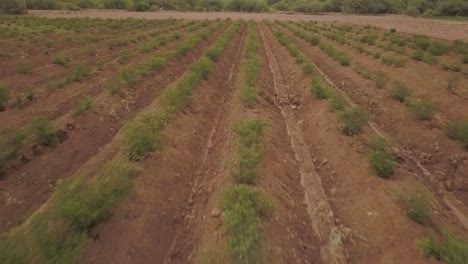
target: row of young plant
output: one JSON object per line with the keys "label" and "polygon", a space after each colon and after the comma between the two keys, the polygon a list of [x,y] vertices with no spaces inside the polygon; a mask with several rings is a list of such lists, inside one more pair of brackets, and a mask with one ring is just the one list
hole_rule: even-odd
{"label": "row of young plant", "polygon": [[150,28],[158,25],[161,22],[157,20],[133,19],[135,18],[115,19],[87,18],[49,18],[33,16],[1,16],[0,25],[0,36],[7,38],[28,38],[31,36],[55,33],[80,33],[85,31],[96,30],[100,34],[109,34],[117,30],[121,32],[144,28]]}
{"label": "row of young plant", "polygon": [[[433,65],[440,65],[441,69],[457,72],[461,71],[461,63],[454,63],[452,59],[448,58],[447,57],[446,62],[440,62],[439,57],[445,54],[450,50],[448,45],[441,43],[429,40],[429,38],[421,36],[416,36],[414,43],[411,47],[407,47],[410,51],[408,53],[404,46],[400,46],[391,42],[386,41],[386,38],[379,43],[375,43],[376,35],[369,33],[362,36],[351,37],[347,34],[340,31],[333,33],[322,32],[325,36],[342,44],[345,44],[355,49],[360,53],[365,53],[377,59],[381,58],[382,62],[388,64],[398,67],[405,67],[407,61],[406,57]],[[463,55],[462,63],[468,63],[468,55]],[[394,40],[395,32],[388,32],[389,38]],[[380,55],[386,51],[394,54]],[[462,52],[468,54],[468,51],[464,51],[456,48]],[[372,48],[374,51],[368,50],[368,48]],[[367,48],[362,45],[361,44],[367,45]]]}
{"label": "row of young plant", "polygon": [[[0,172],[5,166],[7,161],[15,159],[23,148],[27,145],[31,145],[39,144],[47,146],[53,146],[57,142],[56,129],[45,117],[40,117],[30,122],[18,128],[14,129],[6,129],[0,133]],[[218,21],[208,28],[201,32],[197,33],[179,45],[159,56],[150,59],[140,65],[134,67],[133,69],[137,71],[139,75],[132,75],[134,72],[124,72],[118,77],[113,80],[118,81],[122,78],[123,85],[133,85],[138,80],[136,76],[140,78],[152,71],[160,69],[166,65],[171,59],[177,56],[182,56],[207,36],[215,30],[221,27],[225,23],[222,21]],[[89,110],[92,106],[92,99],[85,96],[79,101],[72,114],[80,114]],[[2,97],[1,94],[4,90],[0,85],[0,98]],[[44,135],[43,129],[47,129],[47,133]],[[41,124],[38,129],[36,123]],[[126,87],[121,85],[122,89]],[[45,135],[46,139],[43,138]]]}
{"label": "row of young plant", "polygon": [[[365,78],[373,81],[377,88],[384,88],[389,85],[391,86],[390,95],[396,100],[405,104],[411,112],[415,114],[421,121],[431,121],[438,111],[437,106],[432,102],[428,100],[417,98],[411,98],[412,89],[407,85],[400,81],[392,80],[386,73],[379,70],[368,70],[365,66],[355,63],[350,66],[354,71]],[[445,126],[448,136],[453,139],[461,141],[466,147],[468,150],[468,119],[461,119],[447,122]],[[307,41],[308,41],[307,34],[298,30],[291,30],[295,35]]]}
{"label": "row of young plant", "polygon": [[[16,95],[14,103],[17,107],[22,108],[27,103],[35,99],[39,91],[42,94],[52,91],[56,89],[63,88],[72,83],[82,81],[91,74],[99,70],[103,64],[116,60],[121,64],[126,63],[130,59],[144,53],[148,53],[152,50],[164,45],[169,42],[179,39],[181,35],[177,31],[186,28],[191,32],[197,32],[199,28],[204,28],[211,23],[207,21],[200,23],[190,23],[178,24],[173,27],[163,29],[159,31],[160,34],[153,40],[138,47],[131,52],[126,49],[118,52],[117,59],[113,57],[105,61],[101,61],[99,64],[92,68],[87,65],[80,62],[75,63],[71,71],[63,76],[57,76],[52,78],[48,78],[47,90],[43,91],[37,88],[31,87],[26,91]],[[69,63],[69,59],[66,57],[57,56],[53,58],[53,63],[67,67]],[[6,105],[9,95],[8,89],[3,97],[0,94],[0,105]],[[135,78],[140,77],[144,77],[142,76],[135,76]],[[133,76],[125,75],[129,78]],[[219,20],[218,23],[222,23]]]}
{"label": "row of young plant", "polygon": [[130,192],[132,184],[132,177],[136,172],[139,166],[136,162],[158,147],[160,133],[171,116],[186,104],[195,88],[201,80],[206,79],[214,66],[214,61],[223,51],[233,36],[241,26],[238,22],[233,25],[206,51],[202,57],[192,64],[182,77],[169,87],[160,95],[158,103],[155,109],[141,114],[123,128],[123,141],[113,159],[104,164],[97,172],[91,174],[82,172],[66,180],[59,185],[50,199],[41,209],[36,211],[27,221],[0,240],[0,263],[73,263],[88,240],[88,231],[92,227],[106,218],[114,207]]}
{"label": "row of young plant", "polygon": [[[314,68],[314,71],[304,71],[304,74],[311,77],[311,91],[313,95],[319,99],[325,100],[329,100],[332,108],[336,111],[343,126],[344,133],[348,135],[355,135],[361,133],[363,127],[369,122],[370,114],[362,108],[358,106],[355,107],[349,106],[345,99],[330,86]],[[455,235],[449,230],[436,227],[434,232],[439,232],[443,230],[443,236],[429,236],[419,240],[421,252],[426,256],[432,256],[447,263],[465,263],[468,259],[467,251],[468,247],[468,241]],[[403,189],[398,192],[398,198],[404,208],[406,213],[410,219],[420,224],[424,224],[429,222],[433,211],[434,198],[430,190],[421,184],[415,184],[414,186],[410,186]],[[394,172],[398,161],[394,150],[397,143],[394,139],[387,137],[374,136],[367,141],[368,155],[368,159],[371,166],[379,177],[388,179]],[[275,30],[270,24],[270,28],[281,44],[286,48],[299,64],[307,59],[301,52],[297,53],[297,48],[293,43],[288,40],[282,32]]]}
{"label": "row of young plant", "polygon": [[[421,61],[431,65],[436,64],[440,65],[443,69],[457,72],[461,70],[461,64],[468,64],[468,44],[461,40],[456,40],[450,45],[438,41],[432,40],[428,37],[423,35],[416,35],[411,37],[407,37],[392,30],[383,33],[375,29],[368,29],[360,35],[361,34],[341,29],[334,35],[339,35],[358,42],[372,46],[377,47],[385,51],[389,51],[409,57],[417,61]],[[444,63],[439,60],[439,57],[450,53],[448,52],[461,54],[462,60],[458,63]],[[373,54],[379,54],[383,51],[377,51]],[[338,28],[331,23],[331,27]],[[352,47],[357,48],[355,43]],[[363,48],[361,46],[358,51]]]}
{"label": "row of young plant", "polygon": [[[44,82],[40,82],[34,87],[29,87],[24,91],[11,94],[11,89],[4,84],[0,85],[0,112],[5,110],[9,100],[13,98],[13,105],[19,108],[23,108],[28,103],[34,100],[39,94],[43,94],[56,89],[63,88],[68,85],[75,82],[81,81],[93,72],[98,70],[104,63],[114,60],[116,58],[111,58],[106,61],[101,60],[97,66],[92,68],[88,65],[79,61],[71,63],[72,56],[62,54],[53,57],[52,62],[55,64],[65,67],[69,67],[69,65],[73,64],[72,70],[64,74],[46,78]],[[185,24],[178,24],[157,31],[160,35],[150,42],[141,46],[138,52],[149,52],[150,49],[154,49],[172,40],[178,39],[181,35],[178,33],[169,31],[176,30],[180,30],[190,25],[187,23]],[[24,74],[28,74],[33,71],[31,65],[23,62],[17,65],[19,73]],[[138,54],[137,52],[130,52],[124,50],[119,51],[118,60],[126,60]],[[84,52],[89,54],[86,55],[94,56],[96,52],[95,48],[88,50],[88,46]],[[193,30],[202,25],[196,23],[189,27]],[[47,90],[40,89],[45,85]],[[135,39],[132,41],[136,42],[139,40]],[[166,32],[171,32],[167,34],[163,34]]]}
{"label": "row of young plant", "polygon": [[293,26],[289,23],[276,21],[276,23],[286,28],[292,32],[296,35],[302,38],[312,45],[317,46],[324,52],[335,60],[339,62],[343,66],[349,66],[351,61],[350,57],[346,53],[342,51],[338,51],[335,47],[324,42],[320,40],[322,39],[318,35],[314,34],[307,34]]}
{"label": "row of young plant", "polygon": [[[137,65],[132,65],[131,67],[127,67],[121,70],[118,77],[108,81],[104,86],[113,94],[118,94],[123,90],[134,86],[138,80],[150,73],[161,69],[172,59],[176,57],[184,56],[199,43],[204,40],[213,32],[221,28],[226,23],[223,21],[217,21],[202,29],[200,32],[195,32],[195,34],[183,42],[159,55],[147,59],[143,62]],[[175,38],[178,36],[174,35],[172,36]]]}
{"label": "row of young plant", "polygon": [[[223,223],[226,229],[230,251],[235,263],[263,263],[263,252],[261,246],[262,239],[261,232],[261,218],[270,210],[271,206],[265,194],[255,186],[257,172],[256,171],[260,158],[260,152],[262,145],[263,137],[263,133],[267,123],[260,119],[250,119],[244,118],[235,125],[234,130],[238,137],[237,155],[230,172],[235,184],[228,187],[224,192],[221,204]],[[256,101],[257,92],[255,87],[257,82],[259,69],[258,60],[258,55],[259,39],[255,22],[252,20],[248,22],[248,31],[242,65],[245,81],[240,88],[240,98],[246,108],[253,108]]]}

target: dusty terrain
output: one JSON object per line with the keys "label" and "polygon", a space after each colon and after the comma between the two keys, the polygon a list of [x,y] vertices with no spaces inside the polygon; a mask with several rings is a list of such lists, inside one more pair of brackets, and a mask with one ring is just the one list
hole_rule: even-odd
{"label": "dusty terrain", "polygon": [[[443,263],[421,253],[420,240],[431,235],[441,239],[446,227],[465,239],[468,231],[468,153],[464,143],[446,135],[448,122],[467,119],[468,68],[462,62],[463,52],[451,47],[452,39],[468,39],[468,23],[417,19],[400,16],[298,15],[173,12],[137,13],[114,11],[30,11],[34,16],[19,21],[0,20],[3,29],[29,27],[30,31],[4,30],[0,45],[7,47],[0,65],[0,83],[9,89],[10,97],[0,115],[0,143],[3,147],[0,158],[0,229],[2,234],[1,245],[0,262],[10,263],[218,263],[266,263]],[[225,197],[232,187],[243,186],[265,198],[270,205],[247,230],[231,231]],[[413,33],[426,34],[432,46],[447,44],[448,51],[439,55],[436,64],[418,61],[411,57],[414,46],[406,43],[401,53],[385,49],[391,33],[413,44]],[[380,177],[370,160],[369,142],[377,136],[386,136],[394,141],[391,150],[395,157],[392,174]],[[431,214],[421,222],[412,220],[400,197],[402,190],[422,185],[433,197],[428,201]],[[410,88],[412,101],[428,100],[436,106],[436,114],[422,121],[406,103],[395,100],[391,90],[397,81]],[[239,122],[261,119],[265,126],[258,146],[242,153]],[[370,116],[362,123],[362,130],[353,135],[345,134],[343,112],[357,105]],[[252,172],[255,180],[239,183],[235,170],[245,157],[255,160]],[[343,109],[337,109],[331,96],[324,100],[310,91],[317,80],[324,83],[341,101]],[[235,224],[250,222],[253,213],[247,206],[260,207],[260,201],[237,205],[244,210]],[[119,181],[122,169],[109,172],[106,168],[115,162],[132,168],[126,183]],[[110,25],[112,20],[83,20],[75,17],[126,18],[158,18],[162,20],[121,20],[118,25]],[[382,57],[399,55],[406,65],[399,67],[383,62]],[[246,103],[243,91],[253,81],[254,95],[251,104]],[[373,45],[358,41],[363,35],[379,35]],[[137,158],[128,150],[135,145],[147,149]],[[378,72],[385,82],[362,73],[363,68]],[[57,141],[47,145],[42,137],[52,130]],[[353,25],[345,34],[334,20]],[[34,125],[40,115],[48,121],[49,127]],[[349,59],[346,65],[331,55],[346,54]],[[313,45],[304,35],[320,38],[320,45]],[[238,254],[235,247],[242,242],[247,255]],[[249,236],[255,237],[247,241],[232,239],[239,234]],[[24,132],[24,138],[11,137],[8,131]],[[59,17],[74,18],[69,29]],[[358,51],[358,47],[378,54],[374,57]],[[48,31],[39,26],[42,22],[56,29]],[[348,44],[333,36],[346,34]],[[254,136],[250,130],[245,141],[252,143]],[[335,53],[326,52],[322,45],[333,47]],[[84,98],[93,104],[81,109]],[[446,68],[446,63],[454,64],[460,69]],[[235,202],[245,202],[245,197],[236,197]],[[197,19],[232,18],[203,21]],[[257,21],[234,21],[240,18]],[[255,67],[246,67],[253,60]],[[388,33],[394,27],[398,32]]]}

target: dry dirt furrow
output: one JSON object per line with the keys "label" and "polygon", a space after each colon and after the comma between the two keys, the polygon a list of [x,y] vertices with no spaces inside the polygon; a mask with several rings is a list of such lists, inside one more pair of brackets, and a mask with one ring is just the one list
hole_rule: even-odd
{"label": "dry dirt furrow", "polygon": [[111,141],[123,125],[125,121],[130,119],[153,101],[167,85],[175,80],[187,69],[188,65],[195,61],[212,42],[220,35],[222,31],[218,32],[202,42],[184,56],[172,60],[159,73],[146,76],[144,80],[134,88],[132,96],[128,100],[122,101],[122,98],[108,94],[99,100],[95,101],[95,107],[92,111],[75,117],[70,116],[64,129],[67,133],[67,139],[52,149],[39,149],[40,153],[25,153],[24,156],[30,160],[25,164],[20,163],[8,171],[1,181],[3,201],[0,207],[0,230],[5,231],[22,222],[23,218],[36,209],[46,200],[54,189],[59,180],[74,174],[81,166],[102,149],[107,143]]}
{"label": "dry dirt furrow", "polygon": [[129,198],[114,214],[108,221],[98,226],[92,231],[96,238],[79,262],[84,263],[188,263],[189,251],[180,250],[172,246],[176,238],[180,236],[190,215],[190,196],[197,172],[204,156],[206,140],[210,137],[212,123],[216,117],[217,110],[223,107],[223,101],[219,100],[219,94],[225,86],[226,70],[240,63],[240,59],[232,60],[242,42],[243,31],[235,35],[206,81],[201,83],[194,94],[191,101],[164,129],[162,138],[163,148],[145,161],[143,165],[144,169],[135,180],[134,192]]}
{"label": "dry dirt furrow", "polygon": [[[335,223],[341,233],[347,253],[347,260],[351,263],[395,263],[399,261],[406,263],[426,263],[424,258],[420,254],[415,240],[423,235],[424,228],[408,219],[397,203],[394,194],[394,189],[399,186],[400,182],[390,182],[377,177],[368,165],[366,154],[362,152],[365,147],[358,138],[351,138],[344,135],[335,114],[331,109],[326,100],[320,101],[312,97],[310,93],[310,79],[304,76],[301,69],[296,65],[294,59],[275,41],[272,45],[274,54],[278,54],[278,59],[282,62],[280,69],[283,75],[289,77],[285,79],[287,92],[298,107],[293,116],[306,136],[304,144],[310,152],[327,197],[335,214]],[[267,36],[271,39],[275,38],[268,32]]]}
{"label": "dry dirt furrow", "polygon": [[[209,141],[202,168],[196,172],[196,184],[192,188],[190,199],[193,203],[188,224],[185,232],[180,232],[181,236],[172,247],[174,250],[192,252],[193,263],[216,263],[231,262],[225,230],[222,226],[221,216],[216,213],[219,207],[224,190],[233,184],[231,173],[231,164],[236,158],[237,152],[238,136],[232,129],[238,121],[259,118],[268,122],[269,126],[265,134],[264,147],[260,154],[260,162],[257,174],[257,188],[262,189],[276,206],[272,213],[262,221],[262,249],[266,263],[319,263],[318,239],[313,235],[312,226],[308,217],[306,206],[302,203],[303,191],[300,187],[300,174],[296,167],[296,160],[290,144],[282,116],[278,108],[270,101],[259,100],[258,104],[251,109],[246,109],[239,99],[239,89],[245,84],[242,70],[235,82],[230,82],[225,85],[230,86],[232,90],[237,89],[235,93],[228,94],[224,93],[221,99],[225,106],[218,114]],[[260,76],[257,83],[257,88],[263,92],[263,96],[272,98],[273,90],[273,82],[264,50],[260,47],[259,53]]]}
{"label": "dry dirt furrow", "polygon": [[[466,208],[468,204],[468,193],[464,190],[468,189],[468,177],[466,168],[468,156],[461,143],[448,138],[445,130],[433,122],[423,122],[417,119],[413,113],[403,104],[391,99],[387,91],[375,88],[373,84],[359,75],[350,68],[341,66],[338,62],[334,61],[319,49],[294,36],[289,32],[283,31],[317,66],[343,91],[356,103],[368,109],[373,115],[374,122],[384,131],[396,139],[400,144],[407,151],[423,165],[450,191],[454,192],[463,203]],[[468,211],[464,210],[466,216]]]}

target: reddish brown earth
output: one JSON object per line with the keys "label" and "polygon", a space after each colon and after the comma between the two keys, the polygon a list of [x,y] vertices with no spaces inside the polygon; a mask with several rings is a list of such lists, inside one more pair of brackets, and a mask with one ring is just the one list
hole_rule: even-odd
{"label": "reddish brown earth", "polygon": [[[451,226],[459,233],[466,235],[463,224],[443,201],[444,195],[452,197],[462,212],[468,215],[467,175],[466,170],[468,155],[461,143],[449,139],[439,121],[421,122],[402,104],[392,100],[386,89],[376,89],[374,84],[356,73],[352,67],[341,66],[318,48],[310,45],[278,25],[272,26],[282,31],[327,77],[330,82],[353,102],[364,107],[372,113],[373,127],[366,126],[362,134],[352,137],[344,135],[337,115],[326,100],[317,100],[310,92],[310,79],[263,22],[256,22],[259,39],[259,74],[256,87],[259,93],[255,106],[250,109],[244,107],[239,97],[239,90],[245,81],[242,63],[247,31],[247,23],[236,33],[215,64],[213,71],[196,87],[189,102],[169,120],[162,132],[161,147],[141,163],[141,168],[134,178],[131,194],[111,212],[109,217],[89,230],[90,239],[77,262],[86,263],[230,263],[227,235],[219,208],[224,190],[233,184],[230,169],[237,154],[238,135],[231,129],[238,121],[249,118],[260,118],[268,122],[264,137],[254,188],[265,192],[275,206],[261,221],[261,247],[267,263],[436,263],[437,261],[423,257],[416,241],[437,227]],[[228,22],[183,56],[174,58],[163,68],[146,76],[120,97],[111,95],[101,86],[124,66],[113,60],[117,53],[109,52],[103,56],[111,62],[105,67],[69,87],[43,96],[23,109],[10,108],[0,114],[1,127],[17,127],[27,122],[34,114],[46,114],[65,132],[62,143],[50,148],[41,147],[34,155],[30,145],[21,154],[21,161],[10,162],[0,182],[4,202],[0,206],[0,230],[5,232],[25,221],[30,214],[46,203],[58,182],[77,173],[95,171],[97,166],[116,152],[124,124],[159,103],[159,95],[173,84],[232,23]],[[425,85],[415,88],[416,95],[436,101],[441,107],[440,117],[454,118],[465,115],[466,102],[461,98],[440,89],[422,76],[427,71],[440,83],[450,76],[436,67],[409,63],[407,69],[395,69],[329,40],[336,47],[347,51],[358,62],[371,68],[378,68],[415,86],[420,82]],[[468,34],[459,24],[445,21],[429,21],[397,16],[366,17],[354,16],[303,16],[277,15],[279,19],[338,19],[351,23],[368,23],[410,31],[401,21],[415,21],[419,33],[425,32],[437,37],[450,39],[455,35]],[[398,140],[400,160],[395,173],[389,180],[377,177],[367,161],[366,142],[380,130]],[[416,181],[426,183],[435,193],[434,214],[429,222],[422,226],[408,219],[395,193]],[[69,13],[33,11],[37,15],[60,16],[95,16],[108,17],[145,16],[159,18],[175,14],[196,19],[207,13],[139,13],[108,11],[90,11]],[[126,62],[130,67],[172,48],[194,33],[182,31],[181,38]],[[76,117],[72,109],[83,95],[92,96],[94,103],[92,110]],[[210,18],[222,16],[262,19],[271,18],[274,14],[210,13]],[[430,182],[417,164],[423,166],[436,177],[436,183]],[[137,48],[138,44],[131,44],[128,49]]]}
{"label": "reddish brown earth", "polygon": [[[22,222],[29,214],[40,206],[50,195],[59,180],[72,175],[87,161],[109,142],[126,121],[132,118],[143,108],[152,102],[167,85],[176,79],[186,70],[188,65],[197,59],[208,45],[221,33],[221,29],[183,56],[170,61],[161,71],[149,75],[135,86],[128,97],[124,99],[112,96],[106,91],[95,86],[94,108],[89,112],[79,116],[67,115],[60,121],[60,125],[67,134],[67,139],[52,149],[40,148],[40,154],[34,154],[27,150],[22,156],[26,163],[19,161],[10,165],[10,169],[6,170],[0,182],[4,200],[0,208],[1,221],[0,226],[3,232]],[[57,118],[67,113],[65,107],[69,106],[70,102],[62,104],[61,113]]]}
{"label": "reddish brown earth", "polygon": [[209,12],[178,12],[172,11],[150,12],[132,12],[112,10],[90,10],[74,12],[30,10],[30,14],[51,17],[90,17],[113,18],[123,18],[128,17],[154,19],[170,18],[187,19],[204,19],[229,18],[233,19],[278,20],[294,21],[307,20],[325,21],[329,22],[334,21],[363,25],[369,24],[388,29],[394,28],[400,31],[415,34],[424,34],[433,37],[452,40],[457,39],[463,39],[468,40],[468,22],[450,21],[431,19],[412,18],[407,16],[397,15],[365,16],[367,15],[345,15],[339,14],[325,15],[279,14],[259,13]]}

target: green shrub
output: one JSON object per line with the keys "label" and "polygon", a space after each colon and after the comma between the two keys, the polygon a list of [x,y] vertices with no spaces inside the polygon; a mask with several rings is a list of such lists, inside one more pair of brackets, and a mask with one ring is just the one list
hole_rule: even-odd
{"label": "green shrub", "polygon": [[369,140],[368,145],[368,159],[371,166],[375,171],[378,177],[387,178],[394,173],[394,169],[396,165],[396,156],[393,150],[394,142],[392,139],[384,137],[376,137]]}
{"label": "green shrub", "polygon": [[444,64],[442,65],[444,69],[445,70],[449,70],[455,72],[460,72],[461,70],[461,66],[459,64],[453,63],[451,64]]}
{"label": "green shrub", "polygon": [[468,120],[462,120],[462,119],[457,121],[451,122],[446,127],[449,137],[453,139],[459,140],[464,143],[466,148],[468,149]]}
{"label": "green shrub", "polygon": [[319,77],[314,77],[312,80],[311,92],[319,99],[328,99],[330,96],[330,92],[327,84]]}
{"label": "green shrub", "polygon": [[468,64],[468,54],[464,54],[463,57],[462,61],[464,64]]}
{"label": "green shrub", "polygon": [[384,56],[383,55],[382,60],[385,64],[393,65],[396,67],[405,67],[406,65],[406,61],[403,57],[391,56]]}
{"label": "green shrub", "polygon": [[417,100],[407,100],[406,103],[411,111],[416,114],[416,115],[420,120],[427,121],[432,120],[433,116],[437,113],[438,110],[436,106],[431,102],[427,100],[424,100],[421,99]]}
{"label": "green shrub", "polygon": [[428,51],[434,56],[440,56],[448,52],[449,48],[449,46],[445,44],[436,42],[433,42],[431,46],[429,47]]}
{"label": "green shrub", "polygon": [[65,66],[66,66],[68,62],[68,58],[64,56],[60,55],[58,55],[53,58],[53,63],[58,65]]}
{"label": "green shrub", "polygon": [[385,72],[378,70],[374,72],[373,71],[372,77],[373,81],[374,81],[377,88],[383,88],[386,86],[390,79],[388,75]]}
{"label": "green shrub", "polygon": [[234,130],[237,134],[239,136],[240,142],[238,149],[238,160],[232,170],[231,173],[237,184],[238,183],[252,184],[255,180],[256,174],[256,169],[259,159],[259,153],[262,141],[263,131],[267,124],[266,122],[258,119],[251,120],[240,121],[235,127]]}
{"label": "green shrub", "polygon": [[409,87],[408,87],[404,84],[400,82],[395,82],[392,89],[390,92],[393,98],[398,101],[400,102],[404,102],[408,100],[411,96],[412,92]]}
{"label": "green shrub", "polygon": [[10,92],[9,88],[5,85],[4,84],[0,84],[0,112],[1,112],[5,111],[8,102],[10,98]]}
{"label": "green shrub", "polygon": [[370,114],[364,109],[360,107],[349,107],[344,110],[344,111],[340,113],[340,120],[342,123],[344,127],[344,132],[348,135],[355,135],[360,133],[364,125],[367,124],[370,118]]}
{"label": "green shrub", "polygon": [[148,3],[142,2],[138,2],[140,3],[137,3],[135,7],[135,11],[140,12],[144,12],[148,11],[151,7]]}
{"label": "green shrub", "polygon": [[256,101],[257,96],[257,92],[255,88],[251,86],[244,86],[244,87],[240,89],[240,98],[244,105],[249,108],[253,107]]}
{"label": "green shrub", "polygon": [[128,159],[131,160],[136,161],[144,159],[148,153],[154,151],[160,138],[159,133],[155,133],[155,131],[148,124],[144,123],[136,123],[138,124],[130,125],[125,131],[125,142],[124,144]]}
{"label": "green shrub", "polygon": [[423,224],[429,219],[432,213],[432,203],[434,199],[433,195],[430,190],[421,184],[415,184],[411,185],[407,185],[398,191],[398,196],[399,200],[402,204],[409,218],[418,223]]}
{"label": "green shrub", "polygon": [[17,67],[18,72],[25,75],[28,74],[30,74],[32,71],[32,65],[30,63],[26,62],[20,62]]}
{"label": "green shrub", "polygon": [[468,263],[468,240],[461,238],[457,237],[449,231],[444,231],[442,239],[436,239],[433,237],[426,237],[420,240],[419,241],[419,246],[421,251],[424,256],[429,257],[433,257],[438,260],[442,260],[444,262],[448,264],[463,264]]}
{"label": "green shrub", "polygon": [[260,263],[262,257],[260,245],[261,241],[260,236],[260,224],[261,218],[270,210],[271,206],[269,202],[264,194],[246,185],[235,185],[226,189],[223,195],[221,206],[223,212],[222,219],[227,231],[229,244],[233,257],[240,263]]}
{"label": "green shrub", "polygon": [[75,108],[74,114],[77,115],[81,114],[91,109],[93,102],[91,97],[87,96],[85,96],[85,97],[81,99],[77,106]]}
{"label": "green shrub", "polygon": [[82,80],[89,75],[90,71],[91,71],[89,67],[83,64],[80,63],[76,65],[75,66],[70,77],[70,81],[76,82]]}
{"label": "green shrub", "polygon": [[225,5],[225,9],[236,11],[253,12],[259,12],[267,10],[267,5],[266,1],[262,0],[228,0]]}
{"label": "green shrub", "polygon": [[430,42],[428,38],[424,36],[416,36],[414,40],[415,47],[418,49],[424,50],[424,51],[428,49],[431,43]]}
{"label": "green shrub", "polygon": [[344,97],[337,93],[331,93],[330,97],[331,103],[332,108],[336,111],[340,111],[344,110],[347,105],[347,103]]}
{"label": "green shrub", "polygon": [[47,119],[43,117],[40,117],[33,120],[32,124],[32,128],[33,134],[35,137],[36,142],[45,146],[52,146],[56,144],[58,140],[57,131],[53,126]]}
{"label": "green shrub", "polygon": [[425,54],[424,51],[420,50],[421,49],[418,49],[414,50],[411,56],[414,60],[420,61],[424,61]]}

